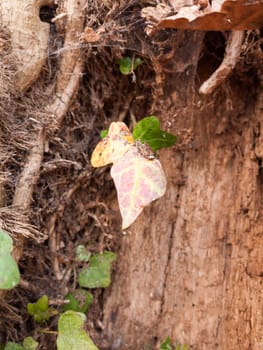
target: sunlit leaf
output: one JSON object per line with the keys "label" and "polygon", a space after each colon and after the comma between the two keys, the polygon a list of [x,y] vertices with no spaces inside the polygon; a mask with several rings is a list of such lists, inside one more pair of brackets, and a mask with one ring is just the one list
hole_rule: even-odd
{"label": "sunlit leaf", "polygon": [[93,299],[93,295],[89,292],[83,289],[78,289],[68,293],[67,294],[64,299],[69,301],[70,302],[63,306],[63,311],[72,310],[74,311],[86,313]]}
{"label": "sunlit leaf", "polygon": [[58,326],[57,349],[60,350],[99,350],[94,344],[89,336],[84,329],[84,324],[87,317],[82,313],[77,312],[69,310],[64,313],[59,317]]}
{"label": "sunlit leaf", "polygon": [[111,282],[111,266],[112,262],[116,259],[116,255],[112,252],[107,252],[107,251],[102,254],[96,254],[91,257],[90,262],[88,267],[83,269],[79,274],[78,279],[79,284],[81,287],[92,288],[105,288],[109,286]]}
{"label": "sunlit leaf", "polygon": [[155,159],[147,159],[138,152],[136,146],[132,146],[125,156],[113,164],[111,172],[117,191],[119,205],[122,218],[122,228],[124,229],[130,226],[134,222],[145,206],[164,195],[166,188],[166,178],[159,160]]}
{"label": "sunlit leaf", "polygon": [[0,229],[0,289],[9,289],[14,287],[19,283],[20,277],[20,273],[17,264],[11,254],[13,247],[13,242],[11,237],[4,231]]}
{"label": "sunlit leaf", "polygon": [[169,147],[175,144],[176,140],[176,136],[170,133],[161,130],[160,126],[160,122],[158,118],[154,116],[150,116],[145,118],[144,118],[136,124],[133,131],[133,135],[134,139],[141,141],[142,143],[146,143],[150,146],[153,151],[157,151],[159,149]]}
{"label": "sunlit leaf", "polygon": [[[149,155],[145,152],[146,146],[139,141],[135,141],[133,136],[126,125],[122,122],[115,122],[110,125],[108,136],[96,146],[91,158],[91,164],[95,167],[97,167],[113,163],[111,172],[117,191],[119,205],[123,221],[122,226],[124,229],[131,225],[142,211],[145,206],[164,195],[166,188],[166,178],[160,162],[155,157],[151,151]],[[169,134],[161,131],[159,122],[156,117],[150,117],[147,124],[141,124],[134,135],[144,141],[147,139],[154,149],[162,147],[168,147],[168,143],[171,143],[175,136],[168,137]],[[163,140],[167,136],[166,141]]]}

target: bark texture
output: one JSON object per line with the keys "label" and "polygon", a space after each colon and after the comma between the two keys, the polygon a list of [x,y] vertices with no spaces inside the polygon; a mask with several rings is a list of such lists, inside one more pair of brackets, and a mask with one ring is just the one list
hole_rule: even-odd
{"label": "bark texture", "polygon": [[[169,335],[176,341],[187,343],[193,349],[259,349],[263,346],[262,329],[262,277],[263,273],[262,254],[262,209],[262,152],[256,150],[262,148],[261,130],[263,123],[261,86],[255,91],[256,81],[250,81],[251,86],[246,89],[249,79],[243,85],[233,74],[226,87],[211,98],[204,98],[193,91],[194,61],[200,49],[201,34],[177,35],[177,48],[169,65],[169,74],[165,75],[164,96],[168,97],[164,102],[167,112],[161,122],[172,124],[172,131],[192,129],[194,137],[189,149],[165,151],[160,155],[169,183],[166,195],[147,209],[122,239],[118,268],[110,294],[106,295],[104,313],[105,333],[109,338],[113,349],[149,349]],[[184,48],[184,56],[180,50],[181,44]],[[257,99],[257,105],[252,104]]]}

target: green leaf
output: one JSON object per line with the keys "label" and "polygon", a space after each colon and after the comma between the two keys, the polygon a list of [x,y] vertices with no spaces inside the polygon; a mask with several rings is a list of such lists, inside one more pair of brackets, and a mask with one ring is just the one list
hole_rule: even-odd
{"label": "green leaf", "polygon": [[144,118],[136,124],[133,131],[133,135],[134,139],[138,140],[143,143],[147,143],[155,153],[159,149],[169,147],[175,144],[176,140],[176,136],[160,129],[160,122],[158,118],[154,116],[151,116]]}
{"label": "green leaf", "polygon": [[83,269],[80,273],[78,277],[78,282],[81,287],[92,288],[105,288],[109,286],[111,282],[111,278],[110,274],[111,264],[116,258],[116,254],[107,251],[102,254],[96,254],[91,257],[89,267]]}
{"label": "green leaf", "polygon": [[20,277],[20,273],[16,262],[12,256],[11,253],[13,249],[13,242],[11,237],[5,231],[0,229],[0,289],[8,289],[13,288],[19,283]]}
{"label": "green leaf", "polygon": [[129,57],[125,57],[118,60],[117,61],[118,65],[119,63],[119,68],[120,72],[124,75],[128,75],[134,73],[134,71],[137,67],[143,63],[143,61],[142,59],[137,57],[138,58],[133,59]]}
{"label": "green leaf", "polygon": [[24,350],[23,346],[17,343],[13,342],[8,342],[5,347],[4,350]]}
{"label": "green leaf", "polygon": [[93,295],[89,292],[85,290],[81,289],[77,289],[77,290],[68,293],[65,297],[66,300],[69,300],[69,303],[65,304],[63,307],[63,311],[72,310],[77,312],[81,312],[86,313],[90,305],[93,300]]}
{"label": "green leaf", "polygon": [[90,258],[91,254],[85,247],[84,245],[78,245],[76,249],[76,260],[79,261],[84,262],[88,262]]}
{"label": "green leaf", "polygon": [[60,350],[99,350],[94,344],[89,336],[84,329],[84,325],[86,318],[84,314],[76,312],[69,310],[64,313],[59,317],[58,326],[57,349]]}
{"label": "green leaf", "polygon": [[117,60],[118,65],[119,63],[119,68],[120,72],[124,75],[128,75],[132,73],[132,59],[129,57],[124,57],[124,58]]}
{"label": "green leaf", "polygon": [[[13,342],[8,342],[4,348],[2,349],[7,350],[36,350],[38,346],[39,343],[35,341],[32,337],[28,336],[30,337],[26,337],[23,341],[23,346],[17,343]],[[0,348],[1,350],[1,345]]]}
{"label": "green leaf", "polygon": [[29,315],[33,316],[35,322],[40,323],[44,322],[49,320],[49,318],[57,314],[57,311],[53,308],[48,306],[48,299],[47,295],[43,295],[42,297],[38,299],[36,303],[28,303],[27,306],[27,310],[29,314]]}
{"label": "green leaf", "polygon": [[23,341],[23,346],[24,350],[36,350],[38,346],[39,343],[33,339],[33,338],[29,336],[30,337],[26,337]]}
{"label": "green leaf", "polygon": [[106,136],[107,138],[108,132],[108,131],[109,130],[105,129],[101,131],[100,134],[100,135],[103,140]]}
{"label": "green leaf", "polygon": [[160,350],[172,350],[171,342],[171,338],[169,336],[161,343]]}
{"label": "green leaf", "polygon": [[1,229],[0,230],[0,253],[10,253],[12,251],[13,247],[13,242],[11,238],[8,234],[8,233]]}

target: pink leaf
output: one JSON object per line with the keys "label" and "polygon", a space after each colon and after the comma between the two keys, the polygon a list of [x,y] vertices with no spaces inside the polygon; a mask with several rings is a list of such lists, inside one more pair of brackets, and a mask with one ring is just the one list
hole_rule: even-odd
{"label": "pink leaf", "polygon": [[141,155],[136,145],[131,145],[129,150],[113,164],[111,172],[117,191],[119,205],[123,221],[122,224],[122,228],[124,229],[131,225],[142,211],[145,206],[164,195],[166,188],[166,178],[160,162],[156,159],[148,159]]}
{"label": "pink leaf", "polygon": [[91,163],[93,167],[98,167],[113,163],[111,172],[117,191],[119,205],[123,221],[122,226],[123,229],[127,228],[134,222],[145,206],[164,195],[166,188],[166,178],[160,162],[156,159],[152,153],[147,152],[147,146],[141,144],[138,140],[135,144],[133,137],[128,128],[123,122],[112,122],[107,137],[98,144],[93,152],[91,159]]}

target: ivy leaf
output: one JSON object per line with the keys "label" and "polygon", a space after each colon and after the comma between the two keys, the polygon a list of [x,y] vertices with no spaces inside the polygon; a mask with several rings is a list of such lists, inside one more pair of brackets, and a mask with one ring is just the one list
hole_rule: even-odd
{"label": "ivy leaf", "polygon": [[116,255],[112,252],[107,251],[102,254],[96,254],[92,256],[90,260],[89,267],[85,268],[79,273],[78,280],[80,286],[88,288],[105,288],[109,286],[111,282],[111,276],[110,271],[112,262],[116,259]]}
{"label": "ivy leaf", "polygon": [[147,143],[155,153],[159,149],[169,147],[174,145],[176,141],[176,136],[170,133],[164,131],[160,129],[160,122],[158,118],[154,116],[151,116],[144,118],[136,124],[133,131],[133,135],[134,139],[138,140],[143,143]]}
{"label": "ivy leaf", "polygon": [[29,315],[33,316],[35,322],[40,323],[44,322],[49,320],[49,318],[57,314],[57,311],[53,308],[48,305],[48,295],[44,295],[38,299],[36,303],[28,303],[27,306],[27,310]]}
{"label": "ivy leaf", "polygon": [[131,225],[142,211],[145,206],[164,195],[166,188],[166,181],[165,174],[159,161],[151,152],[145,152],[147,144],[143,145],[140,141],[135,142],[134,138],[126,125],[122,122],[113,122],[110,126],[108,136],[98,143],[92,154],[91,163],[93,167],[98,167],[113,163],[111,172],[117,191],[119,205],[122,217],[122,228],[124,229]]}
{"label": "ivy leaf", "polygon": [[[36,350],[36,347],[37,349],[39,343],[35,341],[31,336],[24,338],[23,342],[23,346],[17,343],[13,342],[8,342],[4,348],[2,349],[7,350]],[[1,345],[0,348],[1,350]]]}
{"label": "ivy leaf", "polygon": [[144,61],[137,57],[138,58],[133,59],[129,57],[125,57],[118,60],[117,61],[118,65],[119,63],[119,68],[120,72],[124,75],[128,75],[133,73],[136,68],[141,64],[144,63],[142,62]]}
{"label": "ivy leaf", "polygon": [[137,147],[134,146],[121,158],[113,164],[111,171],[111,175],[113,178],[116,189],[117,189],[118,201],[122,218],[122,228],[125,229],[133,223],[142,211],[144,207],[148,205],[153,201],[163,196],[166,190],[166,178],[160,162],[157,158],[152,159],[148,159],[139,153]]}
{"label": "ivy leaf", "polygon": [[85,332],[84,328],[84,324],[87,317],[82,313],[77,312],[70,310],[64,313],[59,317],[58,326],[57,349],[60,350],[99,350],[94,344],[89,335]]}
{"label": "ivy leaf", "polygon": [[36,341],[30,336],[26,337],[23,341],[23,346],[24,350],[33,350],[37,349],[39,343]]}
{"label": "ivy leaf", "polygon": [[132,61],[130,57],[125,57],[123,58],[118,60],[117,63],[119,64],[119,68],[120,72],[124,75],[129,75],[131,73],[132,67]]}
{"label": "ivy leaf", "polygon": [[69,303],[66,304],[62,307],[64,311],[71,310],[78,312],[86,313],[90,305],[93,300],[93,295],[89,292],[83,289],[78,289],[68,293],[65,297],[65,300],[69,300]]}
{"label": "ivy leaf", "polygon": [[9,289],[14,287],[19,283],[20,277],[20,273],[16,262],[12,256],[11,253],[13,249],[13,242],[11,237],[5,231],[0,229],[0,289]]}

